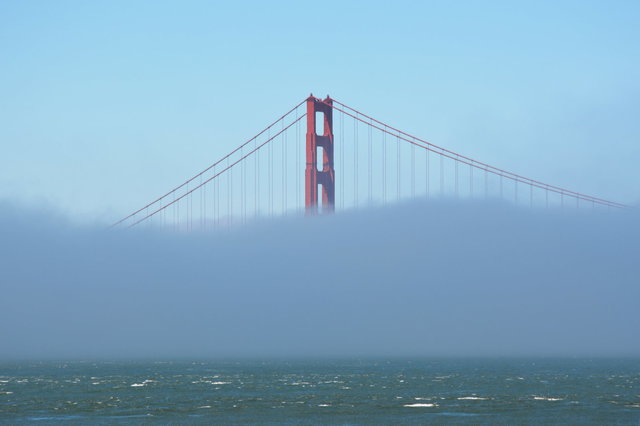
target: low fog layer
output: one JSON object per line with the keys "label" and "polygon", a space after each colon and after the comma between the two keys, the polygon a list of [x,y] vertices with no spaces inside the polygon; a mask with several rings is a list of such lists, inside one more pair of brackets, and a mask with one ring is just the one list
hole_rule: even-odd
{"label": "low fog layer", "polygon": [[635,211],[610,213],[539,211],[488,203],[421,202],[323,217],[267,221],[230,232],[182,234],[150,230],[109,231],[99,228],[76,227],[48,214],[0,204],[0,358],[120,358],[316,356],[422,356],[547,355],[558,356],[640,355],[640,217]]}

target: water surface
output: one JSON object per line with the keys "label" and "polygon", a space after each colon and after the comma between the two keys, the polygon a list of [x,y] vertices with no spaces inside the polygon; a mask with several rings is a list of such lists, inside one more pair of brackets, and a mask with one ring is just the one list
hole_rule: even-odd
{"label": "water surface", "polygon": [[231,423],[268,423],[381,424],[385,423],[432,424],[444,423],[481,424],[640,424],[640,359],[491,359],[417,360],[362,360],[174,361],[97,362],[85,361],[63,362],[0,362],[0,423],[15,424],[85,423],[102,424],[131,424],[156,423],[205,424],[213,421]]}

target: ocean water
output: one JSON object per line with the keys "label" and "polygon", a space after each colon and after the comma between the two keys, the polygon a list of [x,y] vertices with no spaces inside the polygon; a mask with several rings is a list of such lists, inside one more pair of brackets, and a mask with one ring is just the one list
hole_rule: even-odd
{"label": "ocean water", "polygon": [[363,360],[179,361],[94,362],[90,361],[58,362],[0,362],[0,424],[207,424],[213,423],[332,424],[613,424],[640,425],[640,359],[417,359],[373,360]]}

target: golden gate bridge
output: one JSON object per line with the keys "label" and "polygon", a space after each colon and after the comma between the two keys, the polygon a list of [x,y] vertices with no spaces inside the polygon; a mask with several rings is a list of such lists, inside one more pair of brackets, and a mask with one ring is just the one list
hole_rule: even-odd
{"label": "golden gate bridge", "polygon": [[328,96],[322,99],[310,95],[261,131],[203,170],[115,223],[113,227],[131,227],[143,224],[178,230],[213,229],[233,226],[264,217],[325,213],[367,206],[381,205],[406,199],[423,198],[440,198],[501,199],[532,207],[625,208],[622,204],[531,179],[446,149],[398,129]]}

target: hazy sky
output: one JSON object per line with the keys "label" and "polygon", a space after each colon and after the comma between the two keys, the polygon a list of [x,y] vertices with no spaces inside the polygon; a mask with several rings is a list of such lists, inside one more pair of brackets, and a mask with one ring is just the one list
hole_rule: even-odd
{"label": "hazy sky", "polygon": [[588,210],[540,213],[497,204],[422,202],[324,217],[270,221],[230,233],[182,234],[139,230],[119,232],[74,227],[49,215],[2,205],[0,209],[0,358],[90,358],[250,356],[419,356],[538,355],[567,356],[640,355],[639,267],[640,237],[637,212],[593,213]]}
{"label": "hazy sky", "polygon": [[376,2],[372,1],[278,2],[121,1],[99,2],[61,1],[1,2],[0,16],[0,198],[37,205],[45,203],[73,217],[110,222],[205,167],[312,92],[320,96],[328,94],[388,122],[445,147],[536,179],[625,203],[638,202],[640,146],[640,51],[640,2],[580,1],[482,2]]}

